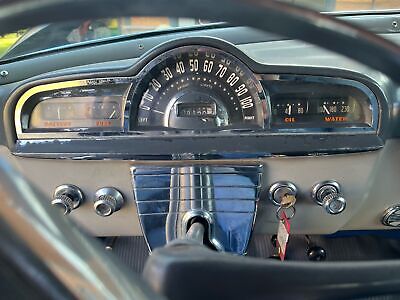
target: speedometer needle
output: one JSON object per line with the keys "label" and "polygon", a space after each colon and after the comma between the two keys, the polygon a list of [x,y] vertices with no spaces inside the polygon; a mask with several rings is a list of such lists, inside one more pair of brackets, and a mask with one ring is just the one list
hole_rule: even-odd
{"label": "speedometer needle", "polygon": [[328,115],[330,114],[330,113],[326,106],[324,105],[323,104],[323,108]]}
{"label": "speedometer needle", "polygon": [[112,119],[114,116],[116,112],[115,110],[114,110],[109,117],[109,119]]}

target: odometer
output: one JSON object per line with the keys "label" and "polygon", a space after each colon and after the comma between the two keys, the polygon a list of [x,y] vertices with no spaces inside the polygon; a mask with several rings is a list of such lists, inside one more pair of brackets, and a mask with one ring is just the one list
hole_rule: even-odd
{"label": "odometer", "polygon": [[184,46],[164,53],[152,60],[143,70],[139,84],[134,96],[138,104],[132,112],[132,116],[135,121],[131,124],[131,128],[138,130],[147,130],[168,128],[179,129],[202,130],[248,128],[263,128],[266,111],[263,101],[263,92],[260,84],[250,69],[238,59],[227,53],[211,47],[201,46]]}

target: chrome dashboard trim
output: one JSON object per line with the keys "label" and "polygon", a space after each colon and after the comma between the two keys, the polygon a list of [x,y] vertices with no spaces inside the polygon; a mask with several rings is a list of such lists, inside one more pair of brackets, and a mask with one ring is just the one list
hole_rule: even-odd
{"label": "chrome dashboard trim", "polygon": [[141,136],[134,138],[118,136],[113,139],[102,137],[92,137],[84,140],[80,139],[72,139],[18,140],[11,151],[13,155],[22,157],[56,159],[79,160],[149,160],[159,159],[176,160],[185,159],[188,153],[191,159],[234,159],[253,158],[269,156],[310,156],[373,151],[381,149],[384,144],[384,138],[374,133],[361,132],[363,133],[351,134],[347,133],[335,134],[330,133],[325,135],[313,133],[285,134],[274,134],[265,136],[253,135],[241,135],[241,143],[232,142],[233,135],[218,135],[218,142],[214,136],[188,136],[180,137],[173,143],[164,136],[151,139]]}
{"label": "chrome dashboard trim", "polygon": [[[284,80],[285,81],[291,81],[296,82],[301,81],[305,83],[331,84],[352,87],[357,89],[364,93],[367,97],[371,106],[372,116],[372,122],[371,127],[355,127],[331,128],[330,130],[335,133],[344,132],[378,131],[380,125],[380,121],[379,117],[381,113],[382,109],[377,97],[369,87],[363,83],[352,79],[321,76],[311,76],[288,74],[258,74],[261,83],[265,89],[263,82]],[[278,132],[295,132],[304,131],[309,132],[313,131],[322,132],[324,131],[317,128],[300,128],[302,127],[293,129],[289,128],[285,129],[279,128],[274,129]]]}
{"label": "chrome dashboard trim", "polygon": [[[99,86],[107,84],[122,84],[131,83],[123,97],[123,112],[121,115],[123,123],[123,131],[111,131],[101,138],[113,139],[114,137],[126,136],[134,137],[140,135],[154,136],[156,134],[167,137],[181,136],[191,132],[195,133],[198,131],[192,130],[174,130],[154,131],[148,132],[144,131],[130,130],[130,115],[132,103],[132,99],[133,83],[138,79],[135,77],[110,77],[108,78],[103,78],[83,79],[58,82],[40,85],[31,88],[24,92],[17,102],[14,114],[14,120],[17,137],[19,140],[52,139],[58,140],[65,139],[89,139],[99,137],[102,131],[90,132],[85,132],[85,128],[77,128],[72,131],[44,132],[33,133],[25,132],[22,128],[22,110],[27,101],[33,96],[41,92],[50,91],[67,88],[90,86]],[[296,80],[302,77],[306,77],[306,82],[320,82],[338,84],[350,86],[358,89],[364,93],[368,98],[372,107],[372,123],[371,127],[354,127],[332,128],[326,130],[319,128],[273,128],[267,122],[262,130],[245,130],[229,129],[212,132],[205,132],[201,135],[217,135],[230,133],[234,135],[239,134],[269,135],[274,134],[298,134],[302,133],[313,134],[322,134],[327,135],[345,133],[365,133],[376,132],[379,127],[379,115],[381,110],[378,100],[372,91],[364,84],[354,80],[321,76],[314,76],[277,74],[255,74],[259,81],[261,91],[260,95],[267,95],[265,99],[268,99],[268,93],[263,86],[263,81],[277,81],[282,76]],[[266,101],[270,111],[270,101]]]}
{"label": "chrome dashboard trim", "polygon": [[[134,81],[134,77],[111,77],[107,78],[81,79],[57,82],[35,86],[25,91],[19,99],[16,104],[14,115],[14,121],[16,133],[18,139],[44,139],[81,138],[85,138],[82,134],[85,128],[77,128],[72,131],[46,132],[29,133],[24,131],[22,127],[22,111],[24,106],[31,97],[42,92],[58,90],[69,88],[91,86],[99,86],[107,84],[130,84]],[[126,103],[130,86],[123,97],[122,103],[124,110],[126,107]],[[121,117],[125,128],[125,111],[122,111]]]}
{"label": "chrome dashboard trim", "polygon": [[[8,146],[14,155],[26,157],[72,159],[123,159],[127,160],[169,158],[185,153],[193,153],[199,156],[216,157],[223,156],[227,153],[263,155],[308,155],[344,153],[376,150],[382,148],[385,140],[384,132],[388,124],[388,101],[387,96],[373,79],[362,74],[347,70],[317,67],[268,65],[258,63],[232,44],[216,38],[195,37],[191,38],[183,38],[167,42],[149,50],[138,62],[128,68],[78,74],[69,73],[58,77],[47,77],[22,85],[11,94],[7,105],[10,115],[16,116],[15,105],[19,102],[21,95],[36,87],[75,81],[98,83],[104,80],[126,80],[131,83],[129,94],[127,95],[124,116],[124,130],[119,132],[82,132],[32,133],[22,132],[15,117],[14,124],[18,127],[16,139],[15,132],[10,132],[7,140]],[[372,127],[334,128],[311,128],[279,129],[265,126],[265,130],[239,130],[231,129],[214,132],[184,131],[158,131],[150,132],[130,130],[130,122],[131,108],[136,100],[131,97],[144,68],[155,58],[166,51],[179,47],[201,45],[214,47],[223,50],[236,57],[249,67],[259,81],[279,79],[280,76],[307,77],[354,82],[367,88],[375,98],[377,105],[376,113],[379,117],[374,119]],[[233,139],[240,136],[241,142],[232,146]],[[169,142],[174,138],[174,143]]]}
{"label": "chrome dashboard trim", "polygon": [[138,165],[131,168],[134,196],[143,233],[150,250],[164,245],[172,240],[182,238],[186,235],[187,227],[192,217],[201,217],[208,222],[208,233],[211,242],[216,249],[241,255],[245,254],[254,225],[261,186],[261,179],[263,172],[263,166],[259,163],[239,165],[235,164],[225,164],[214,161],[202,163],[198,161],[196,165],[190,162],[166,165]]}

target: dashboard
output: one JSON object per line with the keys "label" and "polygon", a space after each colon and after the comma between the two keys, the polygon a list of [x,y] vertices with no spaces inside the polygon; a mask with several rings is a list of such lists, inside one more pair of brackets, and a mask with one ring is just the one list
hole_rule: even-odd
{"label": "dashboard", "polygon": [[[380,222],[384,210],[396,204],[397,185],[393,185],[393,179],[400,176],[391,166],[396,163],[395,154],[400,146],[395,141],[387,140],[398,88],[383,75],[328,52],[296,41],[267,41],[245,28],[226,28],[195,33],[191,32],[102,45],[36,57],[23,62],[9,63],[21,77],[16,80],[10,70],[9,82],[0,86],[0,98],[3,104],[0,156],[12,162],[51,200],[59,192],[74,186],[80,188],[81,202],[69,216],[90,233],[97,236],[128,235],[145,235],[148,242],[153,240],[148,232],[160,232],[154,225],[170,223],[171,203],[180,203],[175,209],[178,215],[187,212],[186,200],[194,200],[193,205],[205,206],[199,199],[220,199],[209,209],[210,215],[223,213],[228,225],[243,229],[244,219],[249,232],[273,234],[276,230],[276,206],[269,200],[268,191],[279,182],[293,183],[297,191],[296,214],[292,224],[293,234],[328,234],[339,230],[368,229],[391,229]],[[340,192],[347,201],[346,210],[336,215],[328,214],[313,198],[313,187],[326,181],[340,184]],[[112,214],[103,205],[110,192],[119,200]],[[238,43],[238,36],[255,39]],[[379,195],[388,191],[390,195],[384,199]]]}

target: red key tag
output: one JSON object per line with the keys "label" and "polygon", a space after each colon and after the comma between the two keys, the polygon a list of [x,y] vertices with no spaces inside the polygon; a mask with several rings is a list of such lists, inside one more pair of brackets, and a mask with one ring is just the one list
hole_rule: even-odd
{"label": "red key tag", "polygon": [[283,260],[284,262],[286,252],[287,244],[289,238],[290,230],[290,222],[285,213],[286,212],[282,212],[281,214],[281,218],[279,222],[277,235],[278,251],[279,256],[282,262]]}

